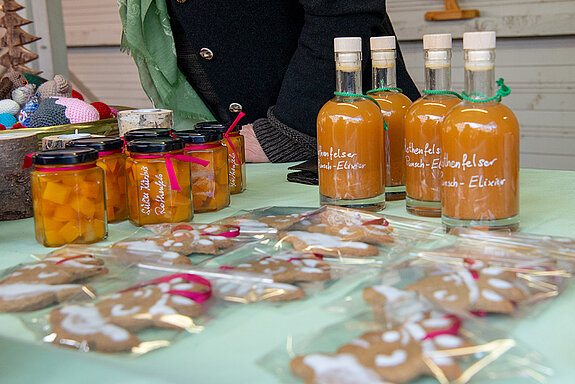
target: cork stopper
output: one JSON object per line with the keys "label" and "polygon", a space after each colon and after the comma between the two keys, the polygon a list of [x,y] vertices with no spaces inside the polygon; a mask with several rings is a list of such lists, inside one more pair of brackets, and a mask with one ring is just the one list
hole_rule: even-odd
{"label": "cork stopper", "polygon": [[361,47],[361,37],[339,37],[334,39],[334,52],[361,52],[362,48]]}
{"label": "cork stopper", "polygon": [[370,48],[372,51],[377,50],[395,50],[396,48],[396,43],[395,36],[381,36],[377,37],[371,37],[370,40]]}
{"label": "cork stopper", "polygon": [[481,50],[496,49],[496,33],[493,31],[487,31],[485,32],[468,32],[463,34],[463,49],[468,50]]}
{"label": "cork stopper", "polygon": [[452,38],[451,34],[428,34],[423,36],[423,49],[452,49]]}

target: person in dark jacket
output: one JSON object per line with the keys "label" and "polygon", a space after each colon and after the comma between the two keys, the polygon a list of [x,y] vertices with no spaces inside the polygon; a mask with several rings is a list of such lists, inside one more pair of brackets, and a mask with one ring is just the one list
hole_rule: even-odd
{"label": "person in dark jacket", "polygon": [[[247,161],[284,162],[307,160],[316,156],[316,117],[323,104],[333,97],[335,86],[335,69],[333,49],[333,38],[349,36],[361,37],[363,42],[363,91],[371,89],[371,67],[369,57],[369,40],[370,36],[395,35],[386,11],[384,0],[245,0],[237,3],[219,0],[166,0],[170,26],[175,44],[178,68],[216,120],[227,123],[232,122],[240,111],[246,114],[242,121],[242,133],[246,138]],[[398,48],[397,71],[397,84],[413,101],[420,95],[406,70],[401,53]]]}

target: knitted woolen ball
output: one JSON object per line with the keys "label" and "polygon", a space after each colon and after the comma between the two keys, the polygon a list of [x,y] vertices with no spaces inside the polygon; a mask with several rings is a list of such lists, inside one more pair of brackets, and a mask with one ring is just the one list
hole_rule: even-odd
{"label": "knitted woolen ball", "polygon": [[31,115],[29,127],[34,128],[49,126],[87,122],[99,120],[99,113],[94,107],[83,101],[75,98],[63,98],[48,98],[40,103],[37,110]]}
{"label": "knitted woolen ball", "polygon": [[75,90],[72,90],[71,93],[71,97],[79,99],[84,101],[84,96],[83,98],[82,94]]}
{"label": "knitted woolen ball", "polygon": [[11,114],[7,113],[0,113],[0,124],[4,126],[5,127],[12,127],[15,123],[16,125],[17,121],[15,117]]}
{"label": "knitted woolen ball", "polygon": [[8,113],[14,116],[18,114],[20,110],[20,106],[18,103],[11,99],[3,99],[5,100],[0,100],[0,113]]}
{"label": "knitted woolen ball", "polygon": [[111,109],[107,104],[100,102],[94,102],[90,104],[97,109],[99,113],[100,119],[107,119],[115,117],[112,113]]}
{"label": "knitted woolen ball", "polygon": [[35,93],[36,86],[33,84],[27,84],[27,85],[17,88],[12,91],[12,99],[16,102],[22,107],[29,101],[31,100]]}

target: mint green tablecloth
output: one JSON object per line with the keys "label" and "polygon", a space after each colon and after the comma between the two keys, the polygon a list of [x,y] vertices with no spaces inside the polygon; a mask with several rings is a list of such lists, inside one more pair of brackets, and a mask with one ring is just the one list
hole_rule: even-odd
{"label": "mint green tablecloth", "polygon": [[[122,383],[252,383],[278,383],[277,379],[254,364],[257,359],[285,341],[288,335],[322,328],[344,317],[327,312],[321,307],[339,297],[346,291],[336,286],[308,299],[279,307],[262,305],[240,306],[226,316],[212,320],[201,334],[185,336],[172,346],[137,358],[129,358],[92,353],[85,354],[41,344],[13,315],[0,315],[0,383]],[[521,170],[521,230],[527,232],[575,237],[575,172],[535,170]],[[542,354],[555,371],[549,382],[554,384],[575,382],[575,290],[573,286],[538,314],[522,320],[511,334]],[[286,182],[287,165],[248,164],[248,190],[242,194],[232,196],[232,205],[220,212],[195,215],[194,222],[209,222],[235,214],[238,210],[272,206],[318,207],[317,187]],[[16,221],[0,223],[0,269],[30,260],[30,254],[48,251],[35,242],[32,219]],[[127,223],[109,225],[109,238],[106,242],[116,241],[133,233],[136,228]],[[390,202],[384,213],[408,217],[403,202]],[[519,379],[509,382],[520,383],[524,382]]]}

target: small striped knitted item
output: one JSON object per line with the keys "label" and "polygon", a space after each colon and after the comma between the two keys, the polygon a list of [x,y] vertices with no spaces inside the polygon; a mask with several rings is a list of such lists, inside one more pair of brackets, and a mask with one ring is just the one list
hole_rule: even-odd
{"label": "small striped knitted item", "polygon": [[99,120],[99,114],[98,110],[89,104],[81,100],[74,98],[68,98],[62,97],[60,98],[49,98],[41,102],[37,110],[31,115],[29,127],[32,128],[88,122]]}
{"label": "small striped knitted item", "polygon": [[31,115],[34,112],[38,109],[38,105],[39,105],[36,97],[34,97],[29,101],[27,102],[21,110],[18,116],[18,121],[25,127],[29,127]]}

